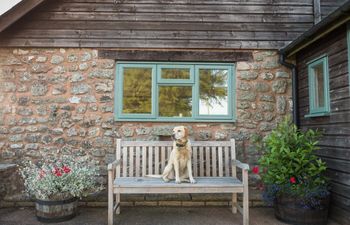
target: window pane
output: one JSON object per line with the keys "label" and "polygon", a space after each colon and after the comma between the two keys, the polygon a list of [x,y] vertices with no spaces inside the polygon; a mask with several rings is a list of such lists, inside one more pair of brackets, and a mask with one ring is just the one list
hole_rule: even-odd
{"label": "window pane", "polygon": [[313,68],[315,77],[315,105],[318,109],[318,107],[323,107],[325,106],[324,97],[324,77],[323,68],[323,64],[319,64]]}
{"label": "window pane", "polygon": [[177,68],[162,68],[161,71],[161,78],[164,79],[190,79],[190,69],[186,69],[182,68],[181,69]]}
{"label": "window pane", "polygon": [[166,117],[192,117],[192,87],[186,86],[159,86],[159,116]]}
{"label": "window pane", "polygon": [[200,115],[228,115],[228,70],[222,69],[223,70],[209,69],[199,69],[200,89],[200,94],[199,111]]}
{"label": "window pane", "polygon": [[123,76],[124,80],[123,85],[123,113],[131,113],[148,114],[152,114],[152,68],[124,68],[124,72]]}

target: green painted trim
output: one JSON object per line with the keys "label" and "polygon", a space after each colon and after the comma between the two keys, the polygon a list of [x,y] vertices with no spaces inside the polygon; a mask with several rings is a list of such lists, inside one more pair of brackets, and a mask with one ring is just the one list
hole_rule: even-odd
{"label": "green painted trim", "polygon": [[[319,116],[325,116],[325,115],[330,113],[330,101],[329,80],[329,74],[328,57],[327,55],[323,55],[313,60],[308,63],[308,75],[309,97],[309,115],[305,116],[306,117],[312,117],[311,115],[313,115],[313,117]],[[324,88],[324,107],[317,107],[316,104],[316,80],[313,67],[319,66],[317,65],[322,65],[323,69],[324,81],[323,90]]]}
{"label": "green painted trim", "polygon": [[[156,62],[135,62],[117,61],[115,82],[114,119],[117,121],[138,121],[161,122],[234,122],[236,119],[236,96],[235,65],[233,64],[219,63],[184,63],[176,62],[172,63]],[[228,115],[219,115],[209,116],[199,115],[199,77],[198,73],[200,68],[221,69],[227,69],[229,74],[228,77],[228,105],[229,111]],[[123,69],[128,67],[139,67],[152,68],[152,114],[122,114],[123,94]],[[158,117],[159,113],[158,100],[160,86],[169,86],[167,85],[176,86],[192,86],[192,117]],[[161,68],[190,68],[190,79],[161,79]]]}
{"label": "green painted trim", "polygon": [[[158,84],[183,84],[187,83],[192,84],[194,83],[194,67],[193,65],[189,65],[169,64],[157,64],[157,80]],[[163,68],[172,69],[189,69],[190,73],[190,78],[188,79],[166,79],[161,77],[161,71]]]}
{"label": "green painted trim", "polygon": [[349,91],[349,96],[350,94],[350,23],[348,23],[347,26],[347,47],[348,63],[348,75]]}
{"label": "green painted trim", "polygon": [[329,116],[331,114],[328,112],[319,112],[321,113],[308,114],[303,117],[307,118],[314,117]]}

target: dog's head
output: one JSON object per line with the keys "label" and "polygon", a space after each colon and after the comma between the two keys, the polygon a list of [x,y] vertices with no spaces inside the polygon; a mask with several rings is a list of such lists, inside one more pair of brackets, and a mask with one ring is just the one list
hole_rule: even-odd
{"label": "dog's head", "polygon": [[188,138],[188,128],[184,126],[176,126],[178,127],[174,127],[172,137],[175,141],[180,141],[178,140],[186,141]]}

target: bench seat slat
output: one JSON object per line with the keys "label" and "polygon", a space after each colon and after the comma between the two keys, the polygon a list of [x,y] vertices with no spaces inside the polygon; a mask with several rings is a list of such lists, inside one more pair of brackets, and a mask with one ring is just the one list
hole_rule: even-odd
{"label": "bench seat slat", "polygon": [[239,180],[228,177],[224,178],[216,177],[206,178],[208,177],[197,177],[196,179],[197,183],[195,184],[186,183],[176,184],[172,181],[168,183],[166,183],[159,178],[130,177],[115,179],[114,186],[114,191],[121,193],[128,194],[147,194],[154,193],[162,194],[177,193],[243,193],[243,184]]}
{"label": "bench seat slat", "polygon": [[188,187],[192,188],[209,187],[218,187],[216,188],[225,187],[244,187],[241,181],[237,179],[230,177],[199,177],[195,178],[197,182],[195,184],[187,183],[176,184],[174,181],[164,182],[161,178],[141,177],[124,177],[122,178],[117,178],[114,182],[114,186],[121,187],[146,187],[144,188],[151,187],[169,187],[184,188]]}

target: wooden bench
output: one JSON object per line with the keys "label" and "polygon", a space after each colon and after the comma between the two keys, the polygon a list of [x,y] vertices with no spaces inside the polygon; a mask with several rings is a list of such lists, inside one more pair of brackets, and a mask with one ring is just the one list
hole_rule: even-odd
{"label": "wooden bench", "polygon": [[[161,174],[172,149],[173,142],[169,141],[124,141],[117,138],[116,149],[116,160],[112,163],[108,165],[108,224],[113,225],[113,213],[116,209],[116,214],[120,214],[120,194],[152,194],[156,193],[160,194],[179,193],[232,193],[232,212],[236,213],[238,209],[243,216],[243,225],[249,225],[248,175],[249,165],[240,162],[236,160],[235,145],[235,140],[225,141],[196,141],[192,142],[192,153],[193,175],[197,182],[196,184],[185,183],[177,184],[173,181],[166,183],[160,178],[154,178],[144,177],[148,174]],[[237,193],[243,193],[243,208],[237,202]],[[236,167],[242,169],[242,181],[236,178]]]}

